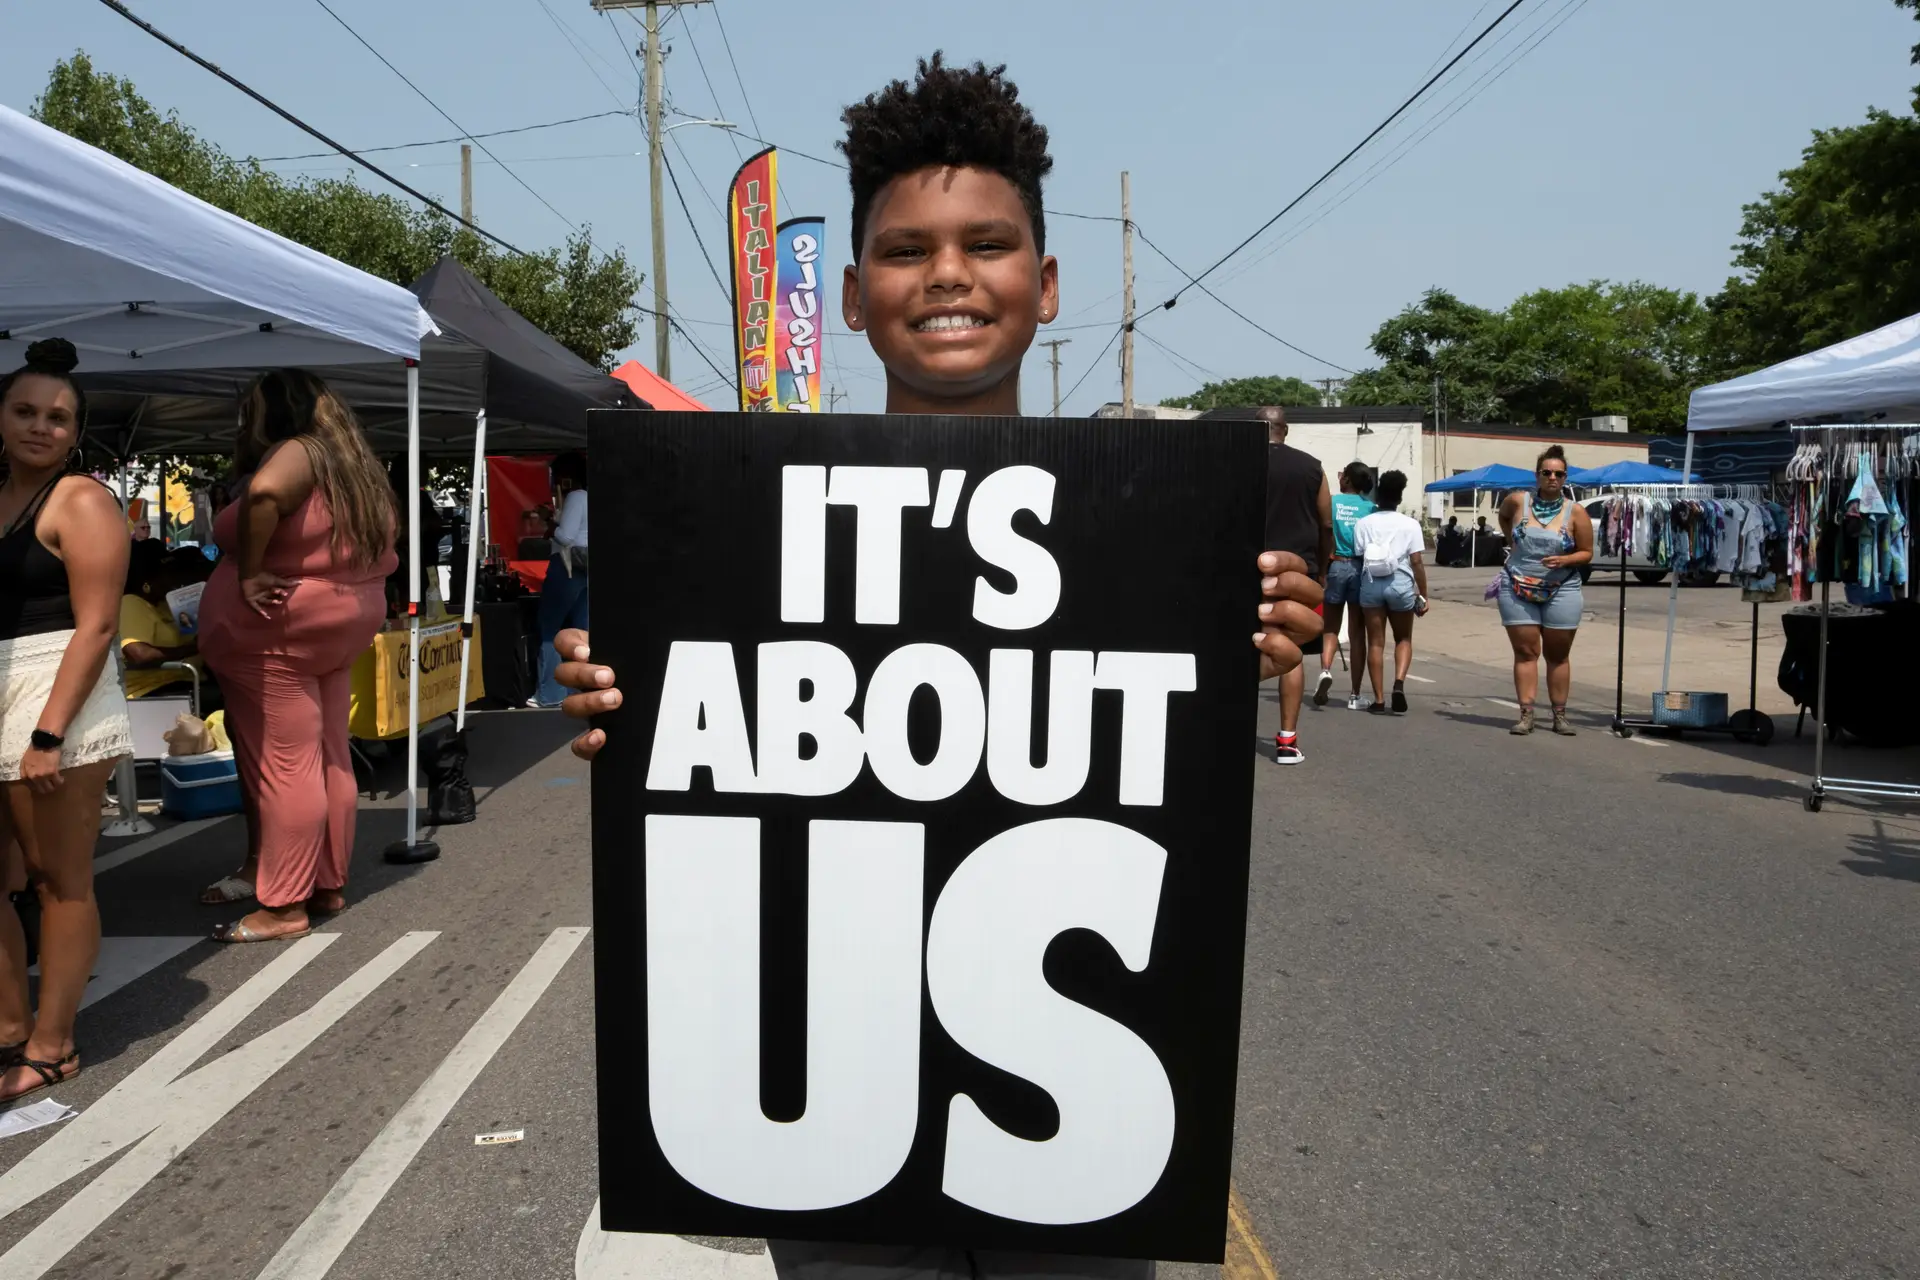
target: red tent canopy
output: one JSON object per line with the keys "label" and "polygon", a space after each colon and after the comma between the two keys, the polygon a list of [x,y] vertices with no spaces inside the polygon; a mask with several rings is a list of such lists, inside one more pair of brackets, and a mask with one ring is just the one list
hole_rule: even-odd
{"label": "red tent canopy", "polygon": [[642,399],[658,411],[709,411],[708,407],[695,400],[636,361],[630,361],[615,370],[612,376],[624,382]]}

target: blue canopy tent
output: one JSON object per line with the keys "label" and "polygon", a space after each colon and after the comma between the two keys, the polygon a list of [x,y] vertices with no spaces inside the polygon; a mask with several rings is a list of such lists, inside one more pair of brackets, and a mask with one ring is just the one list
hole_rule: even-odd
{"label": "blue canopy tent", "polygon": [[1568,479],[1569,483],[1584,488],[1618,485],[1646,485],[1699,483],[1697,472],[1690,477],[1682,472],[1632,460],[1626,460],[1596,468],[1571,471]]}
{"label": "blue canopy tent", "polygon": [[1496,463],[1426,484],[1425,491],[1431,493],[1447,493],[1471,491],[1527,489],[1534,485],[1534,474],[1523,469]]}

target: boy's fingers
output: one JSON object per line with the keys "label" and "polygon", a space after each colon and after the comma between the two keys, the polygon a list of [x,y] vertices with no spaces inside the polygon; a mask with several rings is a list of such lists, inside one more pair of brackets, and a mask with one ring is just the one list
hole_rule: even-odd
{"label": "boy's fingers", "polygon": [[1260,654],[1260,680],[1265,681],[1289,673],[1302,665],[1304,658],[1300,647],[1284,635],[1270,630],[1254,634],[1253,641]]}
{"label": "boy's fingers", "polygon": [[1262,603],[1258,623],[1263,630],[1279,632],[1297,646],[1311,643],[1322,636],[1324,629],[1324,619],[1309,606],[1292,600],[1279,600]]}
{"label": "boy's fingers", "polygon": [[560,664],[555,671],[555,680],[564,687],[586,691],[604,690],[613,687],[614,673],[610,668],[584,662],[568,661]]}
{"label": "boy's fingers", "polygon": [[618,689],[607,689],[592,692],[571,694],[560,704],[565,714],[574,718],[590,718],[594,715],[618,709],[622,701],[622,695]]}
{"label": "boy's fingers", "polygon": [[605,743],[604,731],[594,729],[576,738],[571,745],[572,753],[584,760],[592,760]]}
{"label": "boy's fingers", "polygon": [[1268,600],[1288,600],[1304,604],[1310,609],[1318,607],[1323,603],[1324,595],[1322,587],[1304,572],[1293,570],[1284,570],[1276,575],[1270,575],[1262,579],[1262,596]]}
{"label": "boy's fingers", "polygon": [[567,628],[559,632],[554,641],[555,650],[564,661],[584,662],[589,656],[589,632],[576,628]]}
{"label": "boy's fingers", "polygon": [[1306,576],[1308,566],[1302,557],[1294,553],[1282,551],[1268,551],[1262,553],[1258,559],[1258,568],[1263,575],[1269,576],[1290,573]]}

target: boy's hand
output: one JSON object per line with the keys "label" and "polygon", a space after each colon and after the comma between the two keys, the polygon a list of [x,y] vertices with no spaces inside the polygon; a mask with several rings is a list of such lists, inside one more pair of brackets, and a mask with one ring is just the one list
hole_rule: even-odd
{"label": "boy's hand", "polygon": [[1262,598],[1258,618],[1261,630],[1253,635],[1253,643],[1260,653],[1260,681],[1269,680],[1297,669],[1303,661],[1302,647],[1318,641],[1323,633],[1323,619],[1315,611],[1323,602],[1322,588],[1307,575],[1307,566],[1301,557],[1290,552],[1268,551],[1257,558],[1262,580]]}
{"label": "boy's hand", "polygon": [[[561,705],[565,714],[576,719],[586,719],[598,713],[614,710],[621,705],[621,692],[614,686],[614,673],[609,667],[590,664],[589,632],[577,629],[566,629],[559,633],[554,642],[556,651],[562,660],[554,676],[562,686],[581,691],[568,696]],[[579,758],[591,760],[605,744],[605,732],[597,728],[591,728],[574,740],[572,750]]]}

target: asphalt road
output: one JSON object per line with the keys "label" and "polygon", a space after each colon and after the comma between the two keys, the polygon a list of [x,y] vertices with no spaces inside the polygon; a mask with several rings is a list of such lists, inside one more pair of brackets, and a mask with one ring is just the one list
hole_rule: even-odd
{"label": "asphalt road", "polygon": [[[1920,930],[1920,819],[1902,808],[1801,810],[1803,747],[1617,741],[1589,717],[1581,738],[1511,739],[1498,671],[1421,661],[1411,716],[1382,720],[1331,707],[1303,723],[1304,766],[1277,770],[1248,745],[1257,803],[1235,1182],[1280,1277],[1859,1276],[1920,1274]],[[390,801],[365,811],[350,910],[314,939],[292,945],[222,948],[192,940],[228,914],[194,905],[194,891],[238,860],[238,821],[199,828],[127,861],[128,844],[104,847],[100,891],[119,987],[82,1013],[86,1073],[52,1094],[80,1117],[0,1142],[0,1276],[119,1277],[739,1277],[771,1275],[758,1245],[585,1239],[596,1198],[586,769],[568,756],[556,717],[510,712],[474,725],[481,822],[445,831],[439,863],[399,872],[377,858],[402,821]],[[1864,755],[1866,771],[1913,777],[1912,756]],[[475,1135],[515,1130],[523,1141],[476,1147]]]}

